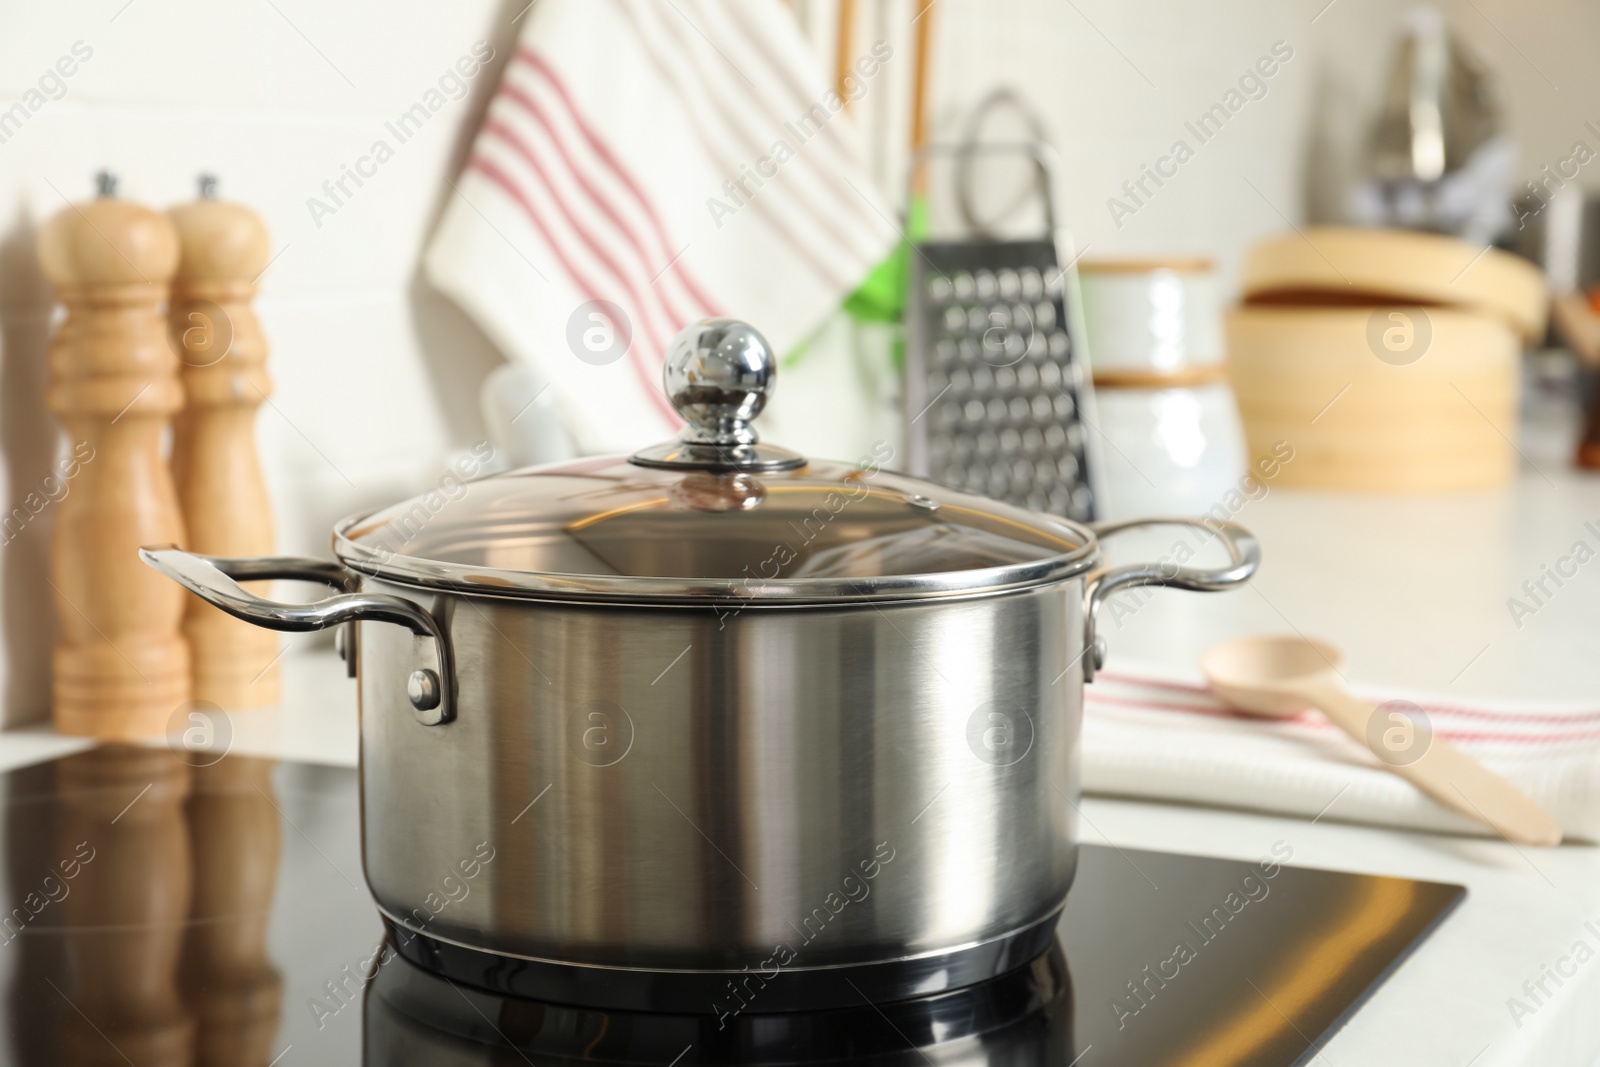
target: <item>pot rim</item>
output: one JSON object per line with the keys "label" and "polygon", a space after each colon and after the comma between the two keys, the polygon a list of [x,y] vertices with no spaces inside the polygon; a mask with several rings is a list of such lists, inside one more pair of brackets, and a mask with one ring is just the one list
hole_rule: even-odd
{"label": "pot rim", "polygon": [[712,579],[569,574],[494,568],[437,561],[380,550],[351,540],[346,533],[377,511],[349,515],[335,525],[332,535],[333,554],[348,568],[364,576],[443,592],[529,600],[763,606],[926,600],[1008,592],[1056,583],[1089,572],[1099,560],[1099,539],[1086,524],[1052,515],[1038,517],[1058,524],[1080,544],[1075,549],[1044,558],[988,568],[863,578],[819,577],[777,579]]}

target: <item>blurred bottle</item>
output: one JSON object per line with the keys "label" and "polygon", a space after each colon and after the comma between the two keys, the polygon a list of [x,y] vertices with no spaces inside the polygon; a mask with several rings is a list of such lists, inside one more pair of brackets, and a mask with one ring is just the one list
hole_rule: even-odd
{"label": "blurred bottle", "polygon": [[480,392],[480,408],[489,437],[498,457],[502,457],[509,469],[552,463],[572,458],[575,451],[550,382],[525,363],[513,361],[496,368],[486,379]]}
{"label": "blurred bottle", "polygon": [[1508,227],[1516,153],[1512,139],[1507,135],[1499,88],[1487,65],[1448,30],[1443,15],[1434,8],[1417,8],[1411,15],[1390,75],[1382,109],[1372,131],[1366,177],[1351,191],[1351,214],[1357,223],[1452,234],[1477,245],[1487,244]]}

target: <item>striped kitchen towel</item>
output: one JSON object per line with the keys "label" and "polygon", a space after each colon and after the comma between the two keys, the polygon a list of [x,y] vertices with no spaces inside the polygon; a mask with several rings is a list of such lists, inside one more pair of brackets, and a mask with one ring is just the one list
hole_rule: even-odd
{"label": "striped kitchen towel", "polygon": [[[660,368],[665,346],[678,329],[704,316],[729,315],[753,322],[780,353],[789,351],[833,312],[899,240],[889,209],[873,190],[857,130],[786,6],[779,0],[541,0],[532,8],[425,260],[428,279],[468,311],[509,358],[527,361],[551,383],[577,447],[584,452],[627,451],[671,436],[680,424],[661,392]],[[870,79],[882,58],[866,54],[855,71]]]}
{"label": "striped kitchen towel", "polygon": [[[1082,758],[1084,791],[1252,809],[1281,814],[1469,834],[1491,834],[1490,829],[1439,805],[1387,769],[1364,747],[1313,711],[1285,720],[1262,719],[1230,710],[1210,694],[1197,673],[1119,660],[1086,687]],[[1433,732],[1518,785],[1550,810],[1571,840],[1600,841],[1600,706],[1593,704],[1447,699],[1436,695],[1351,686],[1371,702],[1406,701],[1420,708]]]}

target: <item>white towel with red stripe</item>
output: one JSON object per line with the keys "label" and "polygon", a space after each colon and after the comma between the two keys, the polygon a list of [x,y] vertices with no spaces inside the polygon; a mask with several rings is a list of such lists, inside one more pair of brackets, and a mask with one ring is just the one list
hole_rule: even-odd
{"label": "white towel with red stripe", "polygon": [[[1489,835],[1491,830],[1434,802],[1385,767],[1365,748],[1313,711],[1285,720],[1262,719],[1229,710],[1212,696],[1196,673],[1116,660],[1086,688],[1082,759],[1084,790],[1096,793],[1173,800],[1340,821],[1385,824],[1426,830]],[[1403,699],[1420,708],[1433,732],[1519,786],[1553,813],[1570,839],[1600,842],[1600,704],[1447,699],[1423,693],[1351,687],[1374,704]]]}
{"label": "white towel with red stripe", "polygon": [[680,424],[661,394],[660,369],[665,345],[680,328],[702,317],[727,314],[754,322],[779,353],[789,351],[818,326],[891,250],[899,235],[870,181],[858,132],[787,8],[778,0],[542,0],[533,7],[424,263],[429,280],[469,312],[508,357],[528,361],[551,382],[580,451],[627,451],[671,436]]}

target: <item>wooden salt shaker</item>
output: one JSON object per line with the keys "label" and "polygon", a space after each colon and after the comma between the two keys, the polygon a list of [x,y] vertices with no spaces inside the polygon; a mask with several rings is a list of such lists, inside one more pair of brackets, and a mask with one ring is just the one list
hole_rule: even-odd
{"label": "wooden salt shaker", "polygon": [[48,222],[37,239],[41,265],[68,312],[49,345],[46,403],[66,429],[80,466],[57,510],[51,571],[62,633],[53,656],[53,713],[60,732],[106,738],[131,738],[163,734],[171,714],[190,697],[190,655],[179,628],[184,608],[182,590],[140,561],[136,551],[142,544],[181,543],[185,537],[171,477],[161,454],[162,436],[183,398],[160,309],[179,256],[176,234],[165,216],[114,197],[114,178],[102,173],[100,198],[64,209]]}
{"label": "wooden salt shaker", "polygon": [[[215,199],[215,179],[202,175],[199,200],[169,210],[182,249],[169,311],[170,339],[179,358],[188,405],[175,421],[173,469],[190,550],[209,555],[263,557],[275,551],[271,511],[255,440],[255,414],[272,389],[265,367],[266,343],[250,305],[256,280],[269,262],[269,236],[261,219],[247,207]],[[192,596],[183,625],[193,653],[193,696],[230,710],[276,704],[279,694],[277,634],[233,618]]]}

